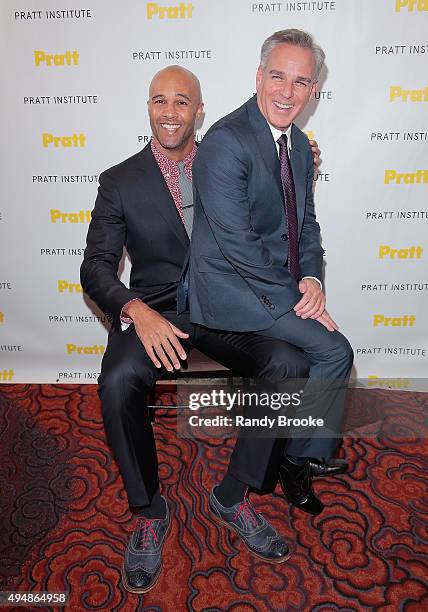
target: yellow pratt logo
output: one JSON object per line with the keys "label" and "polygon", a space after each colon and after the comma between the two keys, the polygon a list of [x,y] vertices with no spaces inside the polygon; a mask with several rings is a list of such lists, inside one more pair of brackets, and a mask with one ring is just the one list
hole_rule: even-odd
{"label": "yellow pratt logo", "polygon": [[428,0],[396,0],[395,5],[395,12],[399,12],[403,9],[409,12],[413,12],[415,10],[420,12],[424,11],[428,11]]}
{"label": "yellow pratt logo", "polygon": [[389,101],[392,102],[399,100],[403,102],[428,102],[428,85],[424,88],[420,89],[402,89],[401,86],[391,86],[390,88]]}
{"label": "yellow pratt logo", "polygon": [[414,172],[402,173],[398,172],[393,169],[386,169],[384,175],[384,184],[415,184],[428,183],[428,170],[418,170]]}
{"label": "yellow pratt logo", "polygon": [[72,51],[68,50],[62,54],[53,54],[47,53],[42,50],[34,50],[34,60],[35,66],[39,67],[43,65],[48,66],[74,66],[78,65],[79,54],[76,50]]}
{"label": "yellow pratt logo", "polygon": [[73,343],[68,343],[66,346],[66,350],[68,355],[76,354],[81,355],[100,355],[104,354],[105,350],[105,345],[81,346],[77,345]]}
{"label": "yellow pratt logo", "polygon": [[14,370],[10,369],[9,370],[5,369],[2,371],[0,371],[0,381],[3,382],[10,382],[13,380],[14,374]]}
{"label": "yellow pratt logo", "polygon": [[148,2],[146,5],[146,15],[148,20],[152,20],[155,16],[161,19],[187,19],[192,18],[194,6],[191,2],[189,3],[180,2],[179,4],[175,5],[162,6],[155,2]]}
{"label": "yellow pratt logo", "polygon": [[89,223],[91,220],[91,210],[81,210],[78,212],[65,213],[60,210],[56,209],[50,209],[50,215],[51,223],[58,223],[56,222],[65,223]]}
{"label": "yellow pratt logo", "polygon": [[86,142],[86,138],[85,134],[81,133],[80,134],[74,133],[69,136],[57,136],[51,133],[42,133],[42,143],[44,148],[49,148],[52,144],[54,148],[58,148],[85,147]]}
{"label": "yellow pratt logo", "polygon": [[373,317],[373,326],[376,327],[382,326],[385,327],[413,327],[415,323],[416,319],[415,315],[411,314],[411,315],[405,314],[407,315],[392,317],[387,317],[382,314],[375,314]]}
{"label": "yellow pratt logo", "polygon": [[387,378],[379,377],[376,375],[368,375],[368,387],[384,387],[392,389],[405,389],[409,388],[410,378]]}
{"label": "yellow pratt logo", "polygon": [[4,323],[4,313],[0,311],[0,323]]}
{"label": "yellow pratt logo", "polygon": [[59,293],[83,293],[83,289],[80,283],[73,283],[66,280],[58,280],[57,283],[57,288]]}
{"label": "yellow pratt logo", "polygon": [[378,258],[381,259],[422,259],[423,247],[421,246],[412,246],[404,248],[397,249],[392,247],[388,245],[379,245]]}

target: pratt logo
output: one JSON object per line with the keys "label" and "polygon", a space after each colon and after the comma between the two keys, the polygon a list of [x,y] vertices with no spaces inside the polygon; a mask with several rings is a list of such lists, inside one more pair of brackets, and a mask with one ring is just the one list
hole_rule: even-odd
{"label": "pratt logo", "polygon": [[392,247],[388,245],[379,245],[378,258],[381,259],[420,259],[422,258],[423,248],[422,246],[412,246],[405,248],[397,249]]}
{"label": "pratt logo", "polygon": [[42,133],[42,143],[44,148],[48,148],[52,143],[55,148],[63,147],[65,148],[76,147],[85,147],[86,141],[86,136],[82,133],[78,134],[74,133],[70,136],[56,136],[50,133]]}
{"label": "pratt logo", "polygon": [[0,323],[4,323],[4,313],[0,311]]}
{"label": "pratt logo", "polygon": [[147,19],[152,20],[156,16],[160,19],[187,19],[192,18],[194,6],[192,3],[187,3],[181,2],[177,5],[167,6],[162,6],[155,2],[150,2],[146,4]]}
{"label": "pratt logo", "polygon": [[402,173],[398,172],[392,169],[390,170],[385,170],[384,179],[384,183],[387,184],[393,183],[398,184],[413,184],[428,183],[428,170],[417,170],[416,172]]}
{"label": "pratt logo", "polygon": [[383,378],[376,375],[368,375],[368,387],[385,387],[395,389],[406,389],[409,387],[410,379],[408,378]]}
{"label": "pratt logo", "polygon": [[35,50],[34,53],[34,58],[35,66],[40,67],[41,65],[52,66],[67,66],[78,65],[79,53],[75,50],[72,52],[68,50],[63,54],[52,54],[46,53],[42,50]]}
{"label": "pratt logo", "polygon": [[77,213],[78,212],[70,213],[64,213],[57,209],[51,209],[50,214],[51,222],[54,223],[60,222],[63,223],[89,223],[91,220],[91,210],[81,210]]}
{"label": "pratt logo", "polygon": [[399,13],[402,9],[406,9],[410,12],[413,12],[415,9],[420,12],[424,11],[428,11],[428,0],[396,0],[395,5],[395,11]]}
{"label": "pratt logo", "polygon": [[2,371],[0,371],[0,381],[5,382],[9,382],[13,380],[14,375],[14,371],[10,369],[9,370],[5,369]]}
{"label": "pratt logo", "polygon": [[80,283],[72,283],[66,280],[58,280],[57,282],[57,286],[58,292],[62,293],[66,292],[67,293],[83,293],[83,289]]}
{"label": "pratt logo", "polygon": [[388,326],[399,327],[413,327],[416,319],[414,315],[406,315],[394,317],[387,317],[381,314],[375,314],[373,317],[373,326],[377,327],[379,326],[390,327]]}
{"label": "pratt logo", "polygon": [[397,99],[403,102],[428,102],[428,86],[422,89],[418,89],[410,90],[403,89],[399,86],[391,86],[390,89],[389,101],[392,102],[396,101]]}
{"label": "pratt logo", "polygon": [[85,346],[80,346],[69,342],[66,346],[67,354],[70,355],[74,354],[83,355],[100,355],[104,354],[105,350],[105,346],[101,345]]}

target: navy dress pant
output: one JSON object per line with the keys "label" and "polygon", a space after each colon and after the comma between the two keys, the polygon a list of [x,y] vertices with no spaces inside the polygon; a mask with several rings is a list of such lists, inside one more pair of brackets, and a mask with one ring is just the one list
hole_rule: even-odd
{"label": "navy dress pant", "polygon": [[[148,393],[158,379],[167,373],[164,368],[158,369],[153,365],[135,331],[125,333],[113,328],[110,333],[99,379],[99,391],[106,434],[118,464],[131,507],[148,505],[159,486],[156,448],[149,411],[146,406]],[[183,343],[187,352],[193,347],[229,368],[239,376],[261,378],[271,385],[295,378],[308,378],[309,364],[304,352],[286,342],[252,333],[238,333],[213,331],[191,323],[187,312],[178,315],[173,310],[161,312],[163,316],[183,331],[189,334],[189,339]],[[261,489],[271,482],[271,477],[276,478],[277,469],[272,464],[273,457],[278,457],[278,444],[284,444],[285,440],[278,441],[273,437],[248,437],[238,436],[228,469],[234,477],[257,489]]]}

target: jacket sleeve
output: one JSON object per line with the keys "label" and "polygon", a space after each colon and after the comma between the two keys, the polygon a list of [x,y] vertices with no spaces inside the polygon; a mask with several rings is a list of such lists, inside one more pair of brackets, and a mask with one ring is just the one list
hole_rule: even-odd
{"label": "jacket sleeve", "polygon": [[126,241],[126,235],[127,231],[119,189],[112,178],[107,173],[100,174],[98,193],[88,231],[86,248],[84,254],[84,258],[80,271],[81,282],[83,289],[108,317],[117,323],[123,306],[129,301],[140,296],[128,288],[118,279],[118,269]]}
{"label": "jacket sleeve", "polygon": [[315,277],[322,282],[322,272],[324,251],[321,246],[320,227],[316,220],[313,191],[313,181],[314,173],[313,156],[311,151],[308,146],[307,161],[306,190],[306,198],[305,213],[299,245],[299,264],[301,277]]}

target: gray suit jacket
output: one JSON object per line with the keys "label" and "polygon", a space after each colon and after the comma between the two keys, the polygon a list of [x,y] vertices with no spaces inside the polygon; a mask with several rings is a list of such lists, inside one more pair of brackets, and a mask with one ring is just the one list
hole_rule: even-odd
{"label": "gray suit jacket", "polygon": [[[195,207],[188,276],[190,316],[193,322],[217,329],[240,331],[251,331],[267,329],[281,316],[292,309],[301,297],[297,283],[287,270],[288,243],[283,191],[277,150],[269,127],[253,97],[242,106],[213,125],[199,146],[193,168],[194,202]],[[313,198],[313,158],[306,136],[293,124],[291,139],[292,143],[291,162],[295,184],[299,230],[299,258],[301,277],[314,276],[321,279],[323,251],[320,242],[320,229],[315,217]]]}

